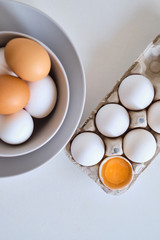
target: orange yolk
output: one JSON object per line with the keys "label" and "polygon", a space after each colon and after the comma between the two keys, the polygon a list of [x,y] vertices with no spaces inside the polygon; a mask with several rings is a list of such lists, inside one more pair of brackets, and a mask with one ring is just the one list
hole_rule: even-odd
{"label": "orange yolk", "polygon": [[132,177],[132,168],[130,164],[126,161],[123,159],[119,157],[115,157],[110,159],[104,163],[101,169],[101,176],[105,185],[112,189],[119,189],[127,185],[131,181]]}

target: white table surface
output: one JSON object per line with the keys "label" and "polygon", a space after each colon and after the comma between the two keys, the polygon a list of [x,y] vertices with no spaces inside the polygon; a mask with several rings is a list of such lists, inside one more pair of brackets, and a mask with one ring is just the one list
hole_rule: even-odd
{"label": "white table surface", "polygon": [[[120,239],[127,240],[160,240],[160,157],[157,157],[131,188],[124,194],[117,197],[108,195],[104,192],[88,177],[71,163],[62,151],[57,157],[35,170],[18,176],[0,179],[0,240],[90,240],[105,239],[114,240]],[[83,62],[86,75],[87,91],[87,95],[85,107],[81,123],[85,120],[91,111],[112,87],[136,58],[153,38],[160,33],[160,4],[159,0],[136,0],[132,1],[126,0],[21,0],[20,2],[26,3],[43,11],[59,23],[66,32],[73,42],[81,57]]]}

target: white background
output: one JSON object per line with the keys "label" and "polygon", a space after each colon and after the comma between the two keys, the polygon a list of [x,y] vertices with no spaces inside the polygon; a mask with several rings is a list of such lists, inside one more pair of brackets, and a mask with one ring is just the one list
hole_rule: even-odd
{"label": "white background", "polygon": [[[25,174],[13,177],[5,178],[0,178],[0,240],[95,240],[99,239],[104,240],[116,240],[120,239],[127,240],[160,240],[160,157],[158,157],[138,179],[134,185],[124,194],[117,197],[108,195],[104,192],[88,177],[78,169],[70,162],[62,151],[59,155],[47,163],[35,170]],[[85,68],[87,88],[87,95],[85,107],[81,122],[83,122],[97,104],[111,89],[115,83],[145,48],[150,41],[156,37],[160,32],[160,0],[136,0],[132,1],[126,0],[34,0],[20,0],[23,2],[40,9],[46,13],[60,24],[73,42],[81,57]]]}

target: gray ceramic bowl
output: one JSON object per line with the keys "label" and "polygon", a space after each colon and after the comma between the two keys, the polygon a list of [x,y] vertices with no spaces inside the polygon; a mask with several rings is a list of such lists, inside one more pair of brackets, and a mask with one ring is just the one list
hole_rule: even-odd
{"label": "gray ceramic bowl", "polygon": [[46,144],[37,150],[25,155],[16,157],[0,157],[0,177],[16,175],[32,170],[40,166],[46,162],[53,159],[65,146],[72,136],[80,121],[84,107],[86,90],[86,86],[84,73],[82,64],[78,54],[72,43],[63,29],[51,18],[41,11],[30,6],[15,1],[5,0],[0,0],[0,31],[15,31],[24,33],[34,37],[48,46],[56,55],[62,63],[68,77],[70,93],[70,100],[67,114],[61,127],[54,137]]}
{"label": "gray ceramic bowl", "polygon": [[7,144],[0,140],[0,156],[7,157],[11,157],[16,156],[23,155],[38,149],[48,142],[56,133],[60,128],[65,118],[68,109],[69,101],[69,86],[67,76],[63,67],[61,63],[54,53],[45,45],[36,39],[28,35],[16,32],[6,31],[0,31],[0,47],[4,47],[9,40],[19,37],[23,37],[31,39],[40,43],[47,51],[50,57],[51,61],[51,68],[50,75],[54,80],[56,84],[57,90],[57,102],[53,110],[47,117],[40,119],[34,119],[34,129],[32,134],[30,138],[25,142],[21,144],[17,145],[13,145]]}

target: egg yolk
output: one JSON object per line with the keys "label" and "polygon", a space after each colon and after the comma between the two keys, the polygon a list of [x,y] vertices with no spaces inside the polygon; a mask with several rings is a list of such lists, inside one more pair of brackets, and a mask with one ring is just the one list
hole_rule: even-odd
{"label": "egg yolk", "polygon": [[110,159],[104,163],[101,169],[101,176],[105,185],[112,189],[119,189],[127,185],[131,181],[132,177],[132,168],[130,164],[122,158],[119,157],[115,157]]}

